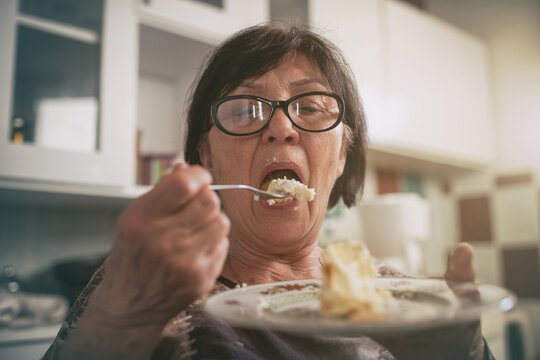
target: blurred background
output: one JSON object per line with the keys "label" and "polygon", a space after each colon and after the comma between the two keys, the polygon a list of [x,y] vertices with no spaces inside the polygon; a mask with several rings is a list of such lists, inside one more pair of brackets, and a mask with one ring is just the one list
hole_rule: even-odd
{"label": "blurred background", "polygon": [[106,255],[112,244],[116,218],[131,200],[146,191],[177,158],[183,158],[184,114],[190,87],[206,57],[220,41],[243,27],[273,19],[307,25],[335,42],[343,51],[355,74],[367,116],[370,141],[366,184],[360,206],[348,210],[340,204],[329,211],[320,239],[321,244],[343,239],[365,242],[375,256],[416,276],[442,276],[449,250],[461,241],[474,245],[478,281],[506,287],[518,294],[519,304],[506,315],[485,318],[483,330],[497,359],[540,359],[540,140],[540,0],[147,0],[0,0],[0,306],[0,340],[0,359],[40,357],[56,333],[65,310]]}

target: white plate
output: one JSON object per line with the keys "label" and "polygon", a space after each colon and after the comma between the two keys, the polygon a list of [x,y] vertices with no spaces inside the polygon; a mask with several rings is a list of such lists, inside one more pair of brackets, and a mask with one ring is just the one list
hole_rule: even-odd
{"label": "white plate", "polygon": [[320,314],[318,297],[320,286],[320,279],[296,280],[257,285],[230,290],[213,296],[207,299],[204,308],[209,315],[234,326],[252,328],[260,328],[306,334],[358,336],[426,329],[439,326],[478,320],[482,314],[502,312],[511,309],[516,301],[515,295],[506,289],[495,286],[470,283],[450,283],[442,279],[392,278],[376,278],[376,288],[390,290],[393,299],[387,310],[386,320],[379,322],[354,322],[344,318],[332,318],[324,317]]}

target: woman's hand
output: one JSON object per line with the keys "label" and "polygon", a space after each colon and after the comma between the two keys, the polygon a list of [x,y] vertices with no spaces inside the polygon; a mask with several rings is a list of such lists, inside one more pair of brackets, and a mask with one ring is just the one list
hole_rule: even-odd
{"label": "woman's hand", "polygon": [[162,178],[150,192],[133,202],[121,216],[118,222],[116,239],[106,266],[106,274],[97,299],[112,317],[120,316],[133,321],[165,322],[201,295],[210,290],[221,270],[228,250],[228,241],[229,221],[221,211],[220,201],[216,193],[206,188],[212,181],[210,174],[203,167],[178,164],[171,173]]}
{"label": "woman's hand", "polygon": [[[484,345],[481,333],[480,321],[452,326],[446,326],[423,331],[417,331],[390,337],[377,337],[375,340],[388,349],[399,360],[411,359],[419,360],[424,359],[483,359],[484,353]],[[474,281],[476,274],[473,262],[473,250],[470,245],[463,243],[455,247],[449,256],[445,278],[452,281]]]}
{"label": "woman's hand", "polygon": [[208,171],[201,167],[178,164],[170,173],[162,178],[151,191],[133,202],[118,219],[116,238],[105,268],[105,276],[102,282],[95,290],[74,334],[79,340],[67,342],[83,348],[71,347],[82,354],[85,349],[91,353],[90,358],[128,358],[145,357],[152,348],[166,322],[200,296],[211,289],[222,269],[228,250],[229,219],[221,212],[220,201],[216,193],[207,188],[212,180]]}
{"label": "woman's hand", "polygon": [[111,317],[121,317],[134,321],[165,322],[202,294],[210,290],[220,272],[228,250],[228,240],[229,222],[226,216],[221,212],[220,201],[217,195],[206,187],[211,183],[211,175],[203,167],[178,164],[171,173],[163,177],[150,192],[133,202],[121,216],[118,222],[116,239],[106,266],[106,274],[96,301],[103,302],[98,306],[103,306]]}

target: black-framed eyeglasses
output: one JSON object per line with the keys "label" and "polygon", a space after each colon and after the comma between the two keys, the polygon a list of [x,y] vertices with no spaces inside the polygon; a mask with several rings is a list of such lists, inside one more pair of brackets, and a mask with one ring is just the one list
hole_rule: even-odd
{"label": "black-framed eyeglasses", "polygon": [[272,101],[260,97],[248,95],[237,95],[222,98],[213,103],[211,110],[213,121],[218,128],[225,133],[236,136],[246,136],[260,132],[268,126],[276,109],[281,107],[286,115],[295,127],[308,132],[323,132],[333,129],[341,122],[345,107],[344,100],[337,94],[330,92],[310,92],[297,95],[285,101]]}

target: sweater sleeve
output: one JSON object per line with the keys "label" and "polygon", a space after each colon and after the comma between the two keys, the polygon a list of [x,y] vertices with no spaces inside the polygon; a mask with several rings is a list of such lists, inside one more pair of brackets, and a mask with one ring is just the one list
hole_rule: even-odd
{"label": "sweater sleeve", "polygon": [[88,303],[88,300],[95,289],[102,281],[105,273],[105,262],[99,268],[93,275],[89,282],[78,297],[70,310],[59,331],[56,337],[42,359],[45,360],[55,360],[59,358],[60,351],[69,336],[77,326],[79,320],[86,308]]}

